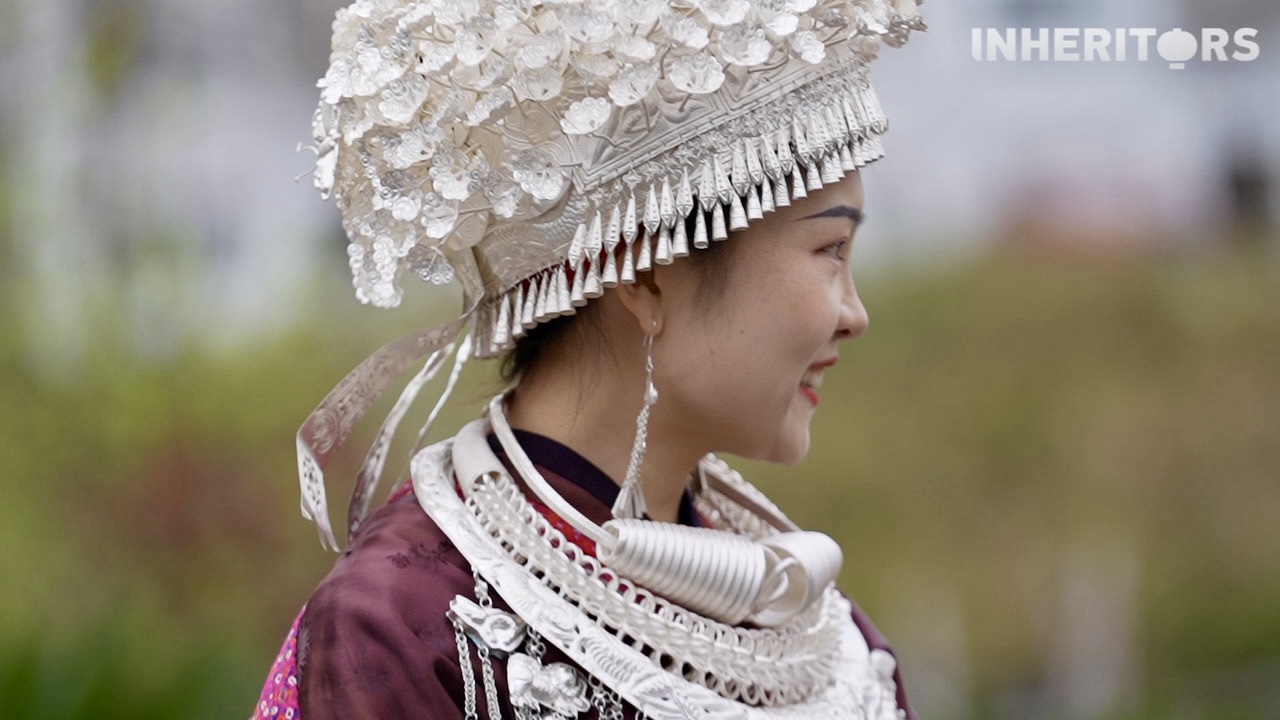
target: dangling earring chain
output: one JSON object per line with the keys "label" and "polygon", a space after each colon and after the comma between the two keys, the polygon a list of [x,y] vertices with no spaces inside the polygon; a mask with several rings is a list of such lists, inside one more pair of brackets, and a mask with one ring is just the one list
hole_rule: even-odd
{"label": "dangling earring chain", "polygon": [[641,468],[646,450],[648,422],[651,409],[658,399],[658,394],[653,381],[653,348],[654,334],[650,333],[645,336],[646,356],[646,388],[642,407],[636,420],[636,433],[623,486],[612,507],[612,514],[615,519],[642,518],[647,510],[641,483]]}

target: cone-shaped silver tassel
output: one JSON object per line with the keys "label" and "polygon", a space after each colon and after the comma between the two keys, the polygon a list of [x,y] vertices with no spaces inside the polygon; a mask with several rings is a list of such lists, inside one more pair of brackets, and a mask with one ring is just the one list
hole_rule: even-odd
{"label": "cone-shaped silver tassel", "polygon": [[753,185],[748,187],[746,211],[747,220],[760,220],[763,216],[760,197],[760,189]]}
{"label": "cone-shaped silver tassel", "polygon": [[846,172],[850,172],[857,169],[857,165],[854,161],[853,156],[847,143],[842,143],[839,148],[840,162],[841,168]]}
{"label": "cone-shaped silver tassel", "polygon": [[732,152],[731,169],[731,183],[735,193],[740,196],[745,194],[747,188],[750,184],[750,179],[748,175],[745,157],[745,142],[739,141],[734,143]]}
{"label": "cone-shaped silver tassel", "polygon": [[624,519],[636,519],[643,518],[647,512],[647,507],[644,500],[642,490],[634,485],[624,485],[619,492],[612,507],[612,513],[615,518]]}
{"label": "cone-shaped silver tassel", "polygon": [[845,129],[836,123],[832,105],[828,105],[816,112],[823,137],[823,153],[829,153],[834,152],[839,141],[845,134]]}
{"label": "cone-shaped silver tassel", "polygon": [[850,103],[857,119],[857,123],[860,131],[863,135],[872,130],[871,126],[873,122],[873,118],[862,98],[860,93],[855,93],[850,96],[846,96],[846,101]]}
{"label": "cone-shaped silver tassel", "polygon": [[704,161],[701,172],[698,195],[699,202],[704,212],[709,212],[717,202],[713,167],[709,161]]}
{"label": "cone-shaped silver tassel", "polygon": [[761,140],[753,138],[749,138],[745,140],[746,152],[746,167],[749,180],[752,185],[759,185],[764,177],[764,171],[761,156],[761,147],[764,143]]}
{"label": "cone-shaped silver tassel", "polygon": [[556,276],[556,306],[555,310],[558,315],[569,315],[576,314],[575,306],[572,303],[567,279],[565,266],[562,264],[557,267]]}
{"label": "cone-shaped silver tassel", "polygon": [[807,133],[810,139],[815,160],[830,150],[831,131],[822,112],[815,110],[809,114],[807,125]]}
{"label": "cone-shaped silver tassel", "polygon": [[801,171],[800,163],[795,163],[792,170],[791,177],[791,193],[793,197],[797,199],[807,197],[807,193],[805,187],[805,181]]}
{"label": "cone-shaped silver tassel", "polygon": [[780,128],[777,133],[777,157],[779,161],[779,165],[783,174],[791,174],[795,164],[790,145],[790,139],[787,128]]}
{"label": "cone-shaped silver tassel", "polygon": [[554,271],[548,274],[546,282],[546,318],[552,318],[556,317],[560,314],[559,299],[559,284],[556,272]]}
{"label": "cone-shaped silver tassel", "polygon": [[728,175],[724,169],[718,155],[713,158],[713,173],[715,184],[715,194],[721,204],[726,204],[730,202],[730,196],[734,194],[733,188]]}
{"label": "cone-shaped silver tassel", "polygon": [[609,223],[604,232],[604,274],[600,275],[600,284],[605,287],[617,287],[618,281],[618,247],[622,242],[622,217],[617,204],[613,204],[613,210],[609,211]]}
{"label": "cone-shaped silver tassel", "polygon": [[730,207],[730,213],[729,230],[738,230],[745,229],[748,225],[746,216],[742,202],[741,197],[735,193],[732,197]]}
{"label": "cone-shaped silver tassel", "polygon": [[784,173],[774,148],[776,143],[772,138],[766,136],[761,138],[760,147],[764,170],[768,177],[775,182],[784,177]]}
{"label": "cone-shaped silver tassel", "polygon": [[584,285],[584,296],[590,299],[597,298],[603,294],[603,289],[601,285],[601,271],[599,257],[588,258],[586,270],[587,276]]}
{"label": "cone-shaped silver tassel", "polygon": [[605,231],[604,244],[605,251],[613,254],[618,244],[622,241],[621,226],[621,219],[620,208],[616,202],[612,208],[610,214],[608,224]]}
{"label": "cone-shaped silver tassel", "polygon": [[776,207],[775,202],[774,190],[769,178],[767,176],[762,179],[759,191],[762,212],[767,213],[775,211]]}
{"label": "cone-shaped silver tassel", "polygon": [[657,243],[654,256],[654,261],[660,265],[666,265],[673,262],[671,228],[664,226],[657,235]]}
{"label": "cone-shaped silver tassel", "polygon": [[597,264],[603,248],[602,223],[602,218],[601,214],[598,210],[593,216],[587,237],[585,249],[586,258],[593,264]]}
{"label": "cone-shaped silver tassel", "polygon": [[867,116],[867,112],[856,96],[852,97],[845,95],[845,114],[849,116],[849,121],[850,127],[854,128],[854,136],[859,137],[866,135],[870,128],[869,125],[870,121]]}
{"label": "cone-shaped silver tassel", "polygon": [[636,262],[636,272],[642,272],[649,271],[652,267],[652,253],[651,249],[652,235],[647,233],[637,241],[640,246]]}
{"label": "cone-shaped silver tassel", "polygon": [[643,217],[643,221],[645,233],[650,235],[655,233],[660,229],[661,223],[661,216],[658,199],[657,189],[654,184],[650,184]]}
{"label": "cone-shaped silver tassel", "polygon": [[497,318],[494,323],[491,341],[492,345],[496,348],[504,347],[510,340],[510,325],[511,321],[510,304],[511,298],[508,293],[500,299]]}
{"label": "cone-shaped silver tassel", "polygon": [[522,317],[522,323],[529,329],[537,325],[538,307],[538,301],[540,294],[540,278],[536,276],[531,278],[528,286],[526,290],[525,300],[524,317]]}
{"label": "cone-shaped silver tassel", "polygon": [[636,280],[636,273],[632,246],[629,244],[622,248],[623,258],[623,262],[620,274],[620,282],[626,284],[633,284]]}
{"label": "cone-shaped silver tassel", "polygon": [[678,258],[686,256],[690,254],[685,220],[681,219],[676,222],[672,232],[672,253],[673,257]]}
{"label": "cone-shaped silver tassel", "polygon": [[575,266],[581,261],[585,254],[586,231],[587,229],[585,224],[579,224],[576,230],[568,252],[568,259],[571,264]]}
{"label": "cone-shaped silver tassel", "polygon": [[528,286],[524,291],[524,301],[522,311],[521,323],[526,330],[535,326],[536,322],[534,318],[536,306],[536,279],[530,279]]}
{"label": "cone-shaped silver tassel", "polygon": [[811,161],[812,153],[812,149],[809,140],[806,136],[800,119],[797,116],[792,123],[792,141],[795,147],[795,152],[796,160],[801,163],[806,165]]}
{"label": "cone-shaped silver tassel", "polygon": [[836,94],[830,107],[830,115],[835,118],[835,126],[839,142],[846,142],[854,133],[855,127],[852,123],[852,118],[846,114],[846,106],[844,98],[844,91],[841,91]]}
{"label": "cone-shaped silver tassel", "polygon": [[723,206],[718,204],[712,212],[712,239],[715,241],[722,241],[728,238],[724,214],[728,210]]}
{"label": "cone-shaped silver tassel", "polygon": [[842,99],[842,105],[847,122],[849,125],[852,136],[861,136],[865,131],[865,118],[859,112],[854,102],[850,99],[849,95],[845,95]]}
{"label": "cone-shaped silver tassel", "polygon": [[515,286],[512,290],[507,292],[512,296],[512,319],[511,336],[513,340],[523,336],[524,332],[523,321],[524,293],[523,282]]}
{"label": "cone-shaped silver tassel", "polygon": [[774,188],[774,205],[778,208],[790,206],[790,200],[787,183],[787,178],[784,176],[775,183]]}
{"label": "cone-shaped silver tassel", "polygon": [[543,277],[539,276],[536,283],[536,300],[534,314],[534,320],[540,322],[547,317],[547,299],[550,282],[550,277]]}
{"label": "cone-shaped silver tassel", "polygon": [[679,219],[687,218],[689,214],[693,209],[695,205],[692,193],[691,185],[687,170],[684,170],[675,196],[675,206]]}
{"label": "cone-shaped silver tassel", "polygon": [[659,202],[659,215],[662,226],[668,230],[673,227],[676,221],[676,216],[674,198],[671,186],[669,179],[664,177],[661,190]]}
{"label": "cone-shaped silver tassel", "polygon": [[696,211],[695,226],[695,233],[693,243],[694,247],[700,249],[704,249],[709,246],[709,243],[706,224],[706,213],[700,209]]}
{"label": "cone-shaped silver tassel", "polygon": [[[556,317],[561,315],[564,309],[561,304],[561,291],[563,284],[563,274],[562,265],[549,275],[548,280],[547,305],[547,317]],[[567,299],[568,292],[566,287],[564,297]]]}
{"label": "cone-shaped silver tassel", "polygon": [[826,106],[823,110],[823,116],[830,132],[830,141],[832,145],[837,145],[842,143],[849,136],[850,132],[847,124],[844,118],[842,109],[839,103],[837,102]]}
{"label": "cone-shaped silver tassel", "polygon": [[520,312],[518,312],[519,304],[513,301],[513,310],[509,335],[511,343],[514,343],[526,334],[525,329],[521,323]]}
{"label": "cone-shaped silver tassel", "polygon": [[588,302],[584,292],[586,275],[583,263],[579,262],[573,268],[574,277],[572,283],[570,298],[572,304],[579,307],[586,305]]}
{"label": "cone-shaped silver tassel", "polygon": [[805,168],[805,176],[807,180],[806,191],[813,192],[822,189],[823,185],[819,166],[816,158],[813,163]]}
{"label": "cone-shaped silver tassel", "polygon": [[883,111],[883,106],[878,99],[878,95],[874,87],[868,86],[866,89],[867,96],[866,101],[868,108],[868,112],[877,135],[882,134],[888,130],[888,120]]}
{"label": "cone-shaped silver tassel", "polygon": [[559,283],[556,271],[552,270],[547,273],[545,284],[546,304],[545,311],[546,315],[544,319],[554,318],[560,314],[561,310],[559,306]]}
{"label": "cone-shaped silver tassel", "polygon": [[840,169],[837,156],[829,155],[822,159],[821,164],[821,179],[824,184],[833,184],[839,182],[843,175],[843,171]]}
{"label": "cone-shaped silver tassel", "polygon": [[617,286],[619,283],[616,255],[616,251],[609,251],[605,253],[604,269],[601,276],[601,283],[604,288],[611,288]]}
{"label": "cone-shaped silver tassel", "polygon": [[621,218],[618,205],[615,203],[611,211],[604,239],[605,268],[601,280],[603,287],[615,287],[618,283],[616,253],[617,246],[622,242],[621,231]]}
{"label": "cone-shaped silver tassel", "polygon": [[636,199],[633,191],[628,199],[623,219],[622,232],[622,237],[629,246],[634,242],[638,234]]}

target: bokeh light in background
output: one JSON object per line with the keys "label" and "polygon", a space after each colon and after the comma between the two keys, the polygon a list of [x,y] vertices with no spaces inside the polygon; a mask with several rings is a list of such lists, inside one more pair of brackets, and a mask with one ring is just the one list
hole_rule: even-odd
{"label": "bokeh light in background", "polygon": [[[874,77],[892,121],[888,158],[865,172],[869,219],[855,255],[874,330],[846,350],[815,425],[815,451],[796,471],[738,463],[802,523],[833,533],[847,550],[843,583],[896,643],[916,705],[927,718],[1280,718],[1280,164],[1280,6],[1267,1],[934,0],[923,7],[933,31],[881,56]],[[292,435],[301,419],[338,378],[381,342],[455,312],[454,292],[424,290],[393,314],[359,307],[351,296],[337,214],[295,175],[310,168],[293,146],[306,138],[336,1],[8,0],[0,6],[0,540],[0,718],[245,717],[287,625],[332,561],[297,514]],[[1008,27],[1257,28],[1260,57],[1253,62],[1125,63],[974,62],[971,30]],[[445,420],[446,432],[474,414],[495,384],[490,366],[474,365]],[[359,457],[358,442],[330,487],[338,505]]]}

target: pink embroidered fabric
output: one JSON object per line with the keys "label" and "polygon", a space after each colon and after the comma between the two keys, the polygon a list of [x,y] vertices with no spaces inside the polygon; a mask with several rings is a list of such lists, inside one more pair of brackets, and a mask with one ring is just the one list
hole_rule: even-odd
{"label": "pink embroidered fabric", "polygon": [[301,716],[299,693],[298,660],[298,637],[300,624],[305,610],[305,606],[295,620],[272,666],[263,688],[255,711],[250,720],[300,720]]}

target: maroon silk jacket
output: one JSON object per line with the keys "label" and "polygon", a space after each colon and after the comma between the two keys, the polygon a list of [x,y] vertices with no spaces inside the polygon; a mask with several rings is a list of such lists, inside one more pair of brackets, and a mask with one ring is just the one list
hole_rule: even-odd
{"label": "maroon silk jacket", "polygon": [[[445,616],[450,602],[458,593],[474,599],[474,582],[467,562],[418,504],[411,491],[404,491],[366,520],[327,578],[319,585],[306,607],[298,635],[299,689],[303,720],[389,720],[401,718],[463,719],[463,685],[453,627]],[[556,490],[595,523],[607,522],[618,487],[601,471],[569,449],[542,436],[516,430],[521,446]],[[871,648],[892,649],[856,603],[852,615]],[[515,717],[509,705],[504,663],[495,662],[502,717]],[[898,704],[909,720],[919,720],[907,702],[900,674],[895,674]],[[556,648],[548,644],[543,662],[571,662]],[[681,510],[682,523],[698,523],[688,496]],[[482,690],[478,691],[478,717],[488,717]],[[507,462],[493,438],[489,438],[497,454]],[[627,707],[626,718],[634,718],[634,708]],[[481,671],[472,653],[476,678]],[[494,604],[506,608],[497,595]]]}

